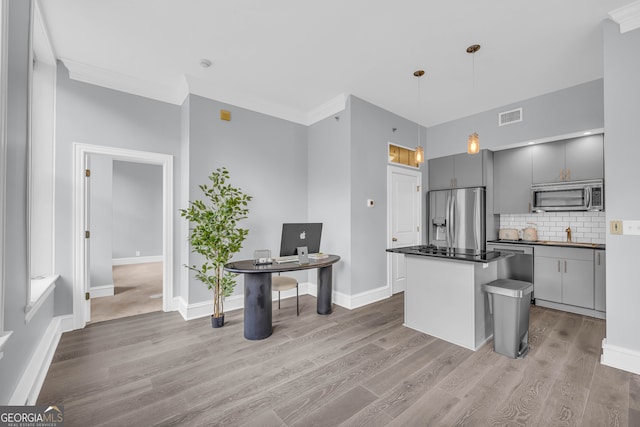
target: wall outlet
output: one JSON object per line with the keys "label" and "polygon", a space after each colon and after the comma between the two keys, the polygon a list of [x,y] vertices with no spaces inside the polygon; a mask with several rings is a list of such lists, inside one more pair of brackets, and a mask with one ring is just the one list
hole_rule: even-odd
{"label": "wall outlet", "polygon": [[626,220],[624,221],[623,222],[623,234],[628,235],[640,235],[640,221],[638,220]]}
{"label": "wall outlet", "polygon": [[140,251],[136,251],[135,254],[136,257],[139,257],[140,255]]}
{"label": "wall outlet", "polygon": [[622,235],[623,233],[623,222],[619,220],[614,220],[610,221],[610,234],[615,235]]}

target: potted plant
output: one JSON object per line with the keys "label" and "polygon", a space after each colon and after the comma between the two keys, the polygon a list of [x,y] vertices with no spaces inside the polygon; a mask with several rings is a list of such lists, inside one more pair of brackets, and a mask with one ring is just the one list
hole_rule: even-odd
{"label": "potted plant", "polygon": [[226,167],[221,167],[209,175],[210,185],[203,184],[199,186],[207,201],[198,200],[191,202],[189,208],[180,210],[181,215],[193,224],[189,237],[192,252],[200,254],[204,257],[204,262],[200,265],[185,266],[195,272],[195,277],[214,292],[214,311],[212,315],[212,327],[216,328],[224,326],[224,297],[230,296],[234,290],[236,274],[225,271],[223,266],[231,260],[232,256],[240,250],[249,230],[241,228],[238,223],[243,219],[247,218],[248,210],[247,206],[252,197],[247,195],[237,188],[228,183],[230,175]]}

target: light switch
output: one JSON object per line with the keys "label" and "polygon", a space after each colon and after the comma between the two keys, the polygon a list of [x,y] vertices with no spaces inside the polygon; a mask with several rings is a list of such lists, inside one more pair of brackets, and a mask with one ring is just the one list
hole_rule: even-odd
{"label": "light switch", "polygon": [[628,235],[640,235],[640,220],[627,220],[623,221],[623,234]]}
{"label": "light switch", "polygon": [[622,221],[617,220],[614,220],[610,221],[610,234],[615,235],[622,235],[623,233]]}

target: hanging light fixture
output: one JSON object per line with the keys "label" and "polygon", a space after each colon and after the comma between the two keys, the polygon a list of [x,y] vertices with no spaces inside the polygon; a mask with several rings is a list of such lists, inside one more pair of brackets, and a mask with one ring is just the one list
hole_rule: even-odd
{"label": "hanging light fixture", "polygon": [[[467,143],[467,152],[470,154],[477,154],[480,149],[480,143],[478,133],[474,132],[469,135]],[[472,54],[473,59],[472,64],[472,103],[474,103],[475,91],[475,53],[482,47],[478,44],[470,45],[466,50],[466,52]],[[475,117],[474,120],[474,129],[475,127]]]}
{"label": "hanging light fixture", "polygon": [[[424,154],[424,150],[421,144],[420,136],[421,134],[420,130],[421,126],[418,123],[418,144],[415,150],[415,159],[417,164],[421,164],[425,162]],[[420,78],[425,74],[425,70],[418,70],[413,73],[414,76],[418,78],[418,97],[419,111],[421,108],[421,97],[420,82]]]}

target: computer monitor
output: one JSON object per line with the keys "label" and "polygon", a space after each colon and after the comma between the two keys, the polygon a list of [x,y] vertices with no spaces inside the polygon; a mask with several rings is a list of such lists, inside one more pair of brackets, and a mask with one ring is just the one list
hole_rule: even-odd
{"label": "computer monitor", "polygon": [[302,246],[306,246],[308,249],[308,253],[320,253],[320,247],[321,235],[322,227],[322,223],[283,223],[280,251],[280,256],[288,256],[297,255],[296,248]]}

